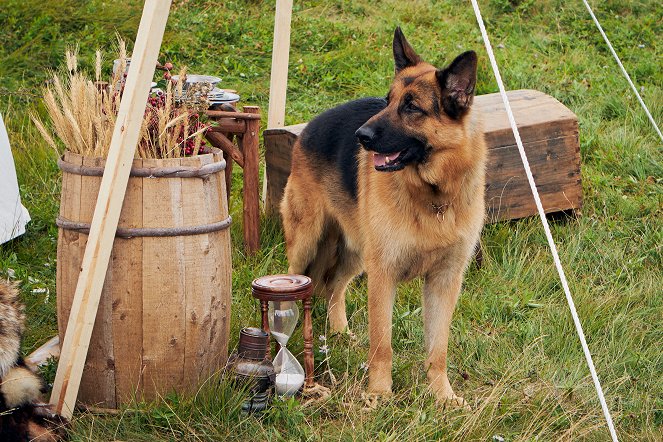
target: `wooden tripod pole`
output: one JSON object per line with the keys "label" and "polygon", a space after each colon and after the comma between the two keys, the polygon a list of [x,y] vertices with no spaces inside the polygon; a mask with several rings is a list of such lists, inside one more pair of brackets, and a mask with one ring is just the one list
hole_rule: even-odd
{"label": "wooden tripod pole", "polygon": [[283,127],[285,123],[285,109],[287,85],[290,41],[291,16],[292,14],[293,0],[276,0],[276,6],[273,41],[272,60],[272,65],[270,79],[270,90],[267,127],[272,128]]}
{"label": "wooden tripod pole", "polygon": [[[285,110],[287,86],[290,42],[290,35],[293,0],[276,0],[276,7],[273,39],[272,64],[270,78],[270,89],[267,128],[276,128],[285,126]],[[268,177],[265,169],[263,184],[263,202],[266,197],[267,182]]]}
{"label": "wooden tripod pole", "polygon": [[85,251],[62,348],[58,367],[50,401],[57,412],[68,418],[72,416],[105,278],[137,143],[149,92],[172,0],[146,0],[124,90],[119,109]]}

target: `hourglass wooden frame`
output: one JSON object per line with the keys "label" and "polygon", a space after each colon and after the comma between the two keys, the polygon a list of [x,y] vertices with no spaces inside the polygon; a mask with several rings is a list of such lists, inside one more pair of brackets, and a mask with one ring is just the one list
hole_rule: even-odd
{"label": "hourglass wooden frame", "polygon": [[[255,279],[252,284],[252,296],[261,301],[262,329],[271,335],[270,331],[268,314],[270,301],[282,302],[287,301],[301,301],[304,311],[302,328],[304,343],[304,352],[305,388],[314,387],[314,363],[312,317],[312,301],[313,287],[310,278],[302,275],[271,275]],[[268,345],[266,357],[271,358],[270,348]],[[280,344],[276,341],[276,354],[280,349]]]}

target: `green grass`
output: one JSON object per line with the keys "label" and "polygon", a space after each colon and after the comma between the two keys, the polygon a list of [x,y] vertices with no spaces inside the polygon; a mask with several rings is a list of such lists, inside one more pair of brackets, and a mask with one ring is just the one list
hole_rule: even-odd
{"label": "green grass", "polygon": [[[330,401],[307,406],[297,400],[277,401],[264,416],[241,416],[237,397],[226,383],[210,380],[195,398],[169,396],[153,404],[130,404],[121,416],[77,415],[72,429],[73,440],[490,440],[497,434],[508,440],[607,440],[608,433],[540,224],[535,218],[489,225],[484,229],[485,260],[483,269],[470,268],[452,327],[450,375],[454,388],[473,405],[470,412],[439,409],[426,392],[419,280],[399,288],[394,317],[394,397],[374,411],[363,411],[361,396],[367,378],[362,366],[367,357],[366,282],[360,278],[352,284],[348,298],[350,322],[358,341],[328,336],[329,355],[316,352],[316,368],[322,382],[336,381]],[[536,88],[556,97],[579,116],[584,204],[581,217],[556,219],[551,226],[621,441],[661,440],[663,436],[663,277],[663,166],[661,144],[580,2],[513,0],[485,0],[480,3],[494,45],[503,44],[496,54],[507,88]],[[84,63],[91,66],[94,48],[112,46],[115,31],[132,40],[138,25],[141,2],[0,0],[0,108],[9,128],[23,199],[33,218],[25,236],[0,247],[0,270],[14,269],[27,307],[29,323],[23,350],[29,352],[56,332],[55,303],[56,214],[59,202],[59,174],[53,156],[26,118],[28,109],[40,109],[36,95],[49,70],[60,65],[65,45],[79,43]],[[463,50],[476,49],[480,54],[478,93],[497,91],[468,1],[295,1],[286,123],[300,123],[337,103],[365,95],[385,95],[392,76],[391,33],[398,23],[421,56],[441,66]],[[274,2],[242,1],[177,1],[170,17],[161,58],[190,66],[190,71],[219,74],[225,86],[240,90],[244,102],[267,108]],[[662,25],[663,7],[658,1],[596,2],[596,13],[658,122],[663,121]],[[282,233],[274,219],[262,222],[262,250],[252,258],[242,254],[240,222],[233,225],[233,303],[231,347],[241,327],[258,324],[257,306],[250,296],[250,282],[255,276],[287,270]],[[241,171],[234,169],[233,219],[241,219]],[[325,334],[324,307],[320,301],[314,309],[316,335]],[[301,335],[295,335],[292,348],[302,350]],[[48,287],[50,295],[31,290]]]}

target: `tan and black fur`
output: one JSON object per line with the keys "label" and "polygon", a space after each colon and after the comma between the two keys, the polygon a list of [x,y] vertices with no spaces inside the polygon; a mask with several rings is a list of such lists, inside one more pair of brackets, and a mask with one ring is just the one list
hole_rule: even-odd
{"label": "tan and black fur", "polygon": [[368,280],[368,311],[370,340],[368,393],[387,394],[391,392],[392,349],[391,345],[392,311],[397,283],[417,277],[424,278],[423,300],[425,343],[428,354],[425,364],[431,389],[438,399],[464,403],[454,394],[447,376],[447,350],[451,318],[460,292],[464,272],[478,242],[484,219],[484,192],[486,149],[479,117],[471,108],[476,80],[477,57],[473,51],[461,54],[446,69],[439,69],[421,60],[397,27],[393,43],[396,74],[386,99],[372,98],[357,100],[323,113],[309,124],[294,147],[291,172],[281,206],[290,272],[307,274],[315,281],[317,291],[328,299],[329,324],[333,331],[346,331],[345,290],[354,276],[365,270]]}
{"label": "tan and black fur", "polygon": [[53,412],[48,405],[41,403],[43,390],[45,386],[43,380],[29,369],[20,356],[20,344],[25,322],[24,309],[18,298],[18,291],[15,285],[0,279],[0,441],[24,442],[33,441],[53,442],[64,439],[66,420]]}

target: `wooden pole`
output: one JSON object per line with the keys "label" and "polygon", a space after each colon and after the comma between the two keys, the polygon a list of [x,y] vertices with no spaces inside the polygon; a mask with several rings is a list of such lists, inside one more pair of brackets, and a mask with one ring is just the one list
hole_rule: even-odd
{"label": "wooden pole", "polygon": [[[256,119],[252,119],[246,121],[247,127],[246,132],[241,136],[242,150],[244,164],[243,169],[244,178],[243,183],[243,217],[244,241],[245,249],[248,254],[253,254],[259,250],[260,244],[260,223],[259,178],[259,138],[260,120]],[[245,106],[243,109],[245,113],[259,114],[259,108],[254,106]]]}
{"label": "wooden pole", "polygon": [[134,155],[149,92],[172,0],[146,0],[137,36],[123,96],[121,101],[89,234],[62,348],[61,355],[50,401],[57,412],[68,418],[72,417],[93,327],[106,274]]}
{"label": "wooden pole", "polygon": [[273,43],[272,60],[272,66],[270,80],[270,91],[267,128],[283,127],[285,123],[285,110],[290,42],[290,30],[293,0],[276,0],[276,6]]}
{"label": "wooden pole", "polygon": [[[272,66],[270,80],[270,90],[267,129],[282,127],[285,125],[285,110],[287,86],[290,42],[290,34],[293,0],[276,0],[276,6],[273,41],[272,62]],[[263,184],[263,200],[265,202],[268,176],[265,169]]]}

